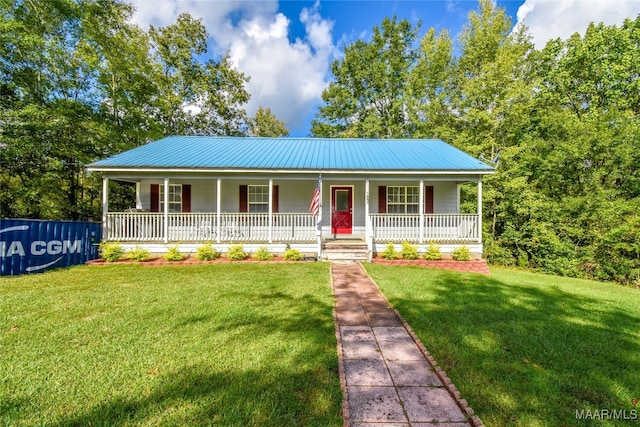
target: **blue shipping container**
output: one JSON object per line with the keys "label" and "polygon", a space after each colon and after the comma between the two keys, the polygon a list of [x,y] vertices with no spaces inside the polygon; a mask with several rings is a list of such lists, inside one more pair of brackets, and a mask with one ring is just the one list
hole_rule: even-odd
{"label": "blue shipping container", "polygon": [[98,245],[100,241],[101,227],[99,223],[64,221],[52,221],[9,219],[1,219],[0,224],[0,258],[1,264],[0,275],[17,275],[28,273],[42,272],[50,269],[82,264],[89,260],[98,259]]}

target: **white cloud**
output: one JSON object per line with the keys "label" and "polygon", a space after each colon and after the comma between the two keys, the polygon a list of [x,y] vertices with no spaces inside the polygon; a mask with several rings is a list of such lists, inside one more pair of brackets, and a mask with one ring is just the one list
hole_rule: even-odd
{"label": "white cloud", "polygon": [[602,22],[607,25],[621,25],[625,18],[635,19],[640,13],[640,0],[525,0],[517,12],[517,24],[524,22],[528,27],[537,49],[543,48],[548,40],[557,38],[566,39],[576,32],[583,36],[590,22],[598,23]]}
{"label": "white cloud", "polygon": [[332,38],[333,23],[320,15],[318,0],[312,7],[302,9],[299,18],[305,29],[305,37],[289,41],[289,19],[278,11],[278,1],[215,1],[193,0],[138,0],[133,3],[138,8],[133,20],[144,28],[149,25],[162,26],[173,24],[180,13],[188,12],[195,18],[201,18],[210,36],[210,42],[217,54],[228,50],[235,68],[251,77],[246,87],[252,97],[245,107],[249,115],[254,115],[259,105],[268,108],[291,129],[299,128],[313,111],[320,100],[322,91],[328,83],[329,65],[338,53]]}

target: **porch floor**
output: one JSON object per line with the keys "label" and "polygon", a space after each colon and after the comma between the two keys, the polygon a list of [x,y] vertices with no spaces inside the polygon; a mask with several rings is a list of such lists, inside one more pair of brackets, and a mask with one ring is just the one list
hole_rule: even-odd
{"label": "porch floor", "polygon": [[331,266],[332,285],[336,299],[335,317],[341,380],[344,398],[343,411],[346,425],[370,426],[391,423],[395,425],[412,425],[416,423],[445,424],[454,427],[482,425],[456,389],[405,322],[389,304],[374,282],[368,277],[360,264],[335,264]]}

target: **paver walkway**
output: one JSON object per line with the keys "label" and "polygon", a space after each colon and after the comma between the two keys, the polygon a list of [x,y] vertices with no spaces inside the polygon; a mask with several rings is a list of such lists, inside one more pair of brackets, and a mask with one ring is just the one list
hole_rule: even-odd
{"label": "paver walkway", "polygon": [[441,426],[454,427],[482,425],[451,383],[407,325],[388,304],[386,299],[365,272],[363,266],[357,263],[345,264],[333,263],[331,269],[332,280],[336,301],[336,330],[340,360],[341,380],[345,396],[344,414],[345,426],[361,427],[386,426]]}

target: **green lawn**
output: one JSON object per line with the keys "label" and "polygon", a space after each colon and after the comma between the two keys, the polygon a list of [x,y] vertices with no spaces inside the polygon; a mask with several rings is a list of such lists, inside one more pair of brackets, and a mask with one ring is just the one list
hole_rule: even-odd
{"label": "green lawn", "polygon": [[490,276],[431,270],[422,268],[367,265],[367,269],[393,305],[399,310],[481,419],[489,426],[543,426],[630,425],[629,421],[576,420],[576,411],[585,416],[604,410],[626,411],[621,417],[640,417],[640,404],[634,407],[633,398],[640,398],[640,291],[613,284],[526,273],[494,268]]}
{"label": "green lawn", "polygon": [[342,426],[341,399],[328,263],[299,263],[295,264],[226,264],[191,266],[147,267],[136,266],[78,267],[43,274],[0,279],[0,425],[234,425],[238,426],[291,425]]}

